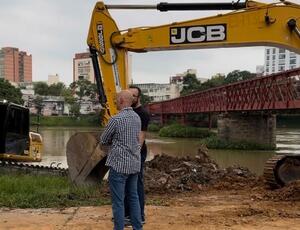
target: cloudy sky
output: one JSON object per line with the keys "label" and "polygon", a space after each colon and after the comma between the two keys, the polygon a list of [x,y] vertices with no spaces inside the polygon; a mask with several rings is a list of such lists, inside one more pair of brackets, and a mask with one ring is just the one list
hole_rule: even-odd
{"label": "cloudy sky", "polygon": [[[67,85],[72,82],[72,60],[75,53],[83,52],[87,49],[86,40],[91,14],[96,1],[92,0],[0,0],[0,47],[16,47],[31,54],[33,58],[33,81],[46,81],[49,74],[58,74]],[[198,77],[208,78],[217,73],[227,73],[235,69],[246,70],[255,72],[256,66],[264,64],[264,47],[253,47],[249,48],[228,48],[154,52],[140,54],[132,53],[132,76],[135,83],[155,82],[159,83],[168,82],[169,76],[184,72],[188,68],[197,69]],[[114,10],[110,12],[120,29],[142,26],[155,26],[168,23],[214,15],[219,12],[161,12],[153,10],[142,11],[132,10]],[[156,4],[160,1],[140,0],[106,0],[105,4]],[[167,2],[211,2],[211,0],[191,0],[187,1],[179,0],[171,0]],[[213,0],[217,2],[232,2],[228,0]],[[264,2],[273,2],[269,0],[260,0]],[[293,0],[299,4],[300,0]]]}

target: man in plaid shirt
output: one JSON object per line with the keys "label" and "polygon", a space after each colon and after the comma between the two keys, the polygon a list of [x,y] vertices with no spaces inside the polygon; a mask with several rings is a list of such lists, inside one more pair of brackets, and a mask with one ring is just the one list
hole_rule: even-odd
{"label": "man in plaid shirt", "polygon": [[110,145],[111,147],[107,158],[106,165],[110,167],[109,176],[108,177],[112,200],[112,208],[114,220],[114,230],[124,230],[124,208],[125,184],[127,183],[127,189],[129,189],[130,211],[130,219],[134,230],[142,230],[142,225],[139,201],[137,190],[137,182],[138,176],[141,166],[140,153],[141,147],[139,141],[139,137],[141,129],[141,121],[138,115],[133,110],[131,107],[133,101],[133,97],[131,92],[127,90],[124,90],[117,94],[117,106],[119,113],[111,118],[109,122],[101,136],[101,145]]}

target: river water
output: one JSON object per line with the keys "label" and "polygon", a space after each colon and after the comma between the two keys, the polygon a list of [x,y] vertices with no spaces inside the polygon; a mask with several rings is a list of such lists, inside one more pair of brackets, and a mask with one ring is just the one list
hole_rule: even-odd
{"label": "river water", "polygon": [[[236,165],[247,167],[253,172],[258,175],[262,174],[265,161],[275,154],[278,153],[296,153],[300,154],[300,129],[277,129],[276,133],[277,145],[278,150],[270,151],[256,151],[234,150],[209,150],[209,155],[222,167],[226,167]],[[93,131],[100,130],[93,128],[71,127],[56,127],[46,128],[44,127],[39,130],[43,137],[44,147],[44,152],[43,159],[41,164],[46,165],[61,163],[61,167],[67,167],[66,158],[66,145],[68,140],[74,133],[82,131]],[[147,160],[151,160],[156,154],[165,154],[179,157],[190,156],[194,156],[197,154],[199,143],[199,139],[175,138],[164,138],[160,137],[155,133],[149,133],[147,136],[148,156]]]}

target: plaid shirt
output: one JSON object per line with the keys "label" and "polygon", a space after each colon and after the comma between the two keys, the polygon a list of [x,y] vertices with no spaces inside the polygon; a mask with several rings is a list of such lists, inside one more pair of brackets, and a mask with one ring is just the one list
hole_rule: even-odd
{"label": "plaid shirt", "polygon": [[139,172],[141,167],[140,153],[139,134],[141,130],[141,122],[139,116],[135,113],[131,107],[128,107],[123,109],[116,115],[111,118],[109,122],[101,136],[100,140],[102,145],[111,145],[111,148],[107,158],[106,165],[112,168],[119,173],[129,174],[133,174]]}

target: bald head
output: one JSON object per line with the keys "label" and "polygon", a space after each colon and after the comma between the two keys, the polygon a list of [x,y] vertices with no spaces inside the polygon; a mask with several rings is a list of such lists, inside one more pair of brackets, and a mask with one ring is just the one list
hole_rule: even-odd
{"label": "bald head", "polygon": [[132,93],[128,90],[124,90],[120,91],[117,95],[117,104],[118,110],[120,110],[127,107],[131,107],[133,101],[133,97]]}

